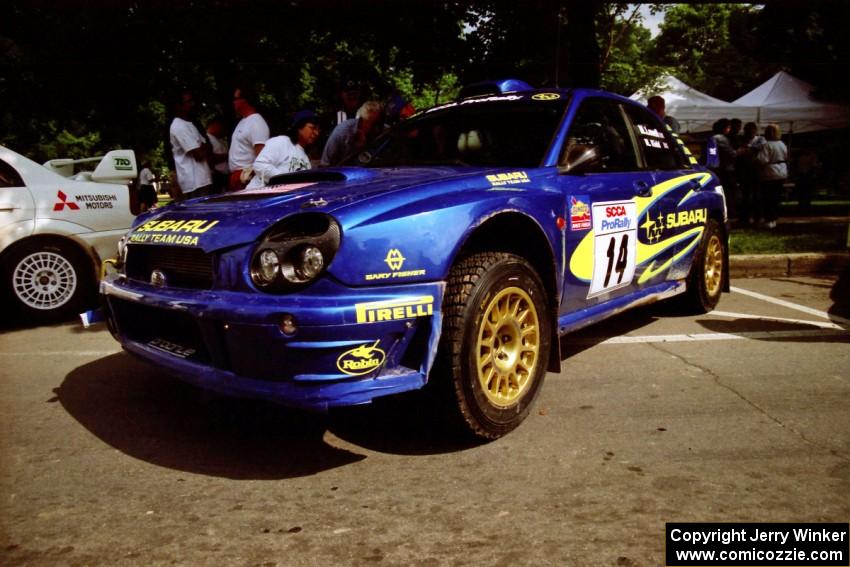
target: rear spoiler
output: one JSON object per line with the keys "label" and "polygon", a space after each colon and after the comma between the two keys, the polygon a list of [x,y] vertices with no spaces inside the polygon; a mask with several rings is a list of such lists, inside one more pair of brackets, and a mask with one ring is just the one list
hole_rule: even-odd
{"label": "rear spoiler", "polygon": [[135,154],[133,150],[120,149],[111,151],[104,156],[76,159],[65,158],[49,160],[43,164],[45,168],[64,177],[72,177],[75,172],[75,165],[80,164],[99,162],[93,172],[86,172],[82,175],[88,180],[99,182],[123,182],[133,179],[137,176],[137,170]]}

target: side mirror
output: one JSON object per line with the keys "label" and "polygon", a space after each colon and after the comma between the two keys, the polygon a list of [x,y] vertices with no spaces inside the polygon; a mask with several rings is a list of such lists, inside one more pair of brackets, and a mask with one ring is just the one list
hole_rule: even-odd
{"label": "side mirror", "polygon": [[560,173],[582,174],[590,171],[601,162],[601,157],[598,149],[596,146],[581,144],[577,144],[570,147],[567,151],[565,159],[560,168]]}

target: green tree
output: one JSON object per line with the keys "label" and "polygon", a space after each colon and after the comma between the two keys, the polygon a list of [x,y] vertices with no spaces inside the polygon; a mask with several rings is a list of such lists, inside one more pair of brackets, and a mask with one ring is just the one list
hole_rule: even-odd
{"label": "green tree", "polygon": [[[749,13],[757,9],[751,6],[731,4],[680,4],[667,8],[651,57],[651,62],[672,68],[675,75],[695,88],[722,99],[731,100],[743,93],[759,70],[757,62],[739,50],[732,41],[732,29],[729,22],[742,22]],[[736,35],[746,31],[736,27]]]}
{"label": "green tree", "polygon": [[850,101],[850,34],[845,30],[850,19],[850,3],[845,0],[822,0],[817,2],[771,2],[760,9],[745,12],[732,22],[733,27],[737,27],[741,33],[733,34],[732,41],[738,50],[758,61],[759,69],[748,88],[756,86],[779,70],[784,68],[794,75],[810,82],[816,86],[815,97],[842,102]]}
{"label": "green tree", "polygon": [[647,60],[646,53],[652,50],[653,43],[650,32],[642,25],[643,21],[638,5],[616,4],[606,4],[597,16],[597,35],[602,54],[600,61],[601,83],[602,88],[628,96],[638,90],[652,85],[665,70],[662,66],[652,64]]}

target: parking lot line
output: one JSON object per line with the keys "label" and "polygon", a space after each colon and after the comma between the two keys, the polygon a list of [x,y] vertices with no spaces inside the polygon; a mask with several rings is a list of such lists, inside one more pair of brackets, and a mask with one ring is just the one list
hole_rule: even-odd
{"label": "parking lot line", "polygon": [[842,336],[850,336],[850,330],[825,328],[823,329],[787,330],[775,331],[745,331],[734,333],[705,333],[635,336],[621,336],[608,338],[600,341],[598,337],[581,338],[569,342],[579,345],[603,345],[626,344],[711,341],[726,340],[770,340],[792,338],[816,338]]}
{"label": "parking lot line", "polygon": [[850,324],[850,319],[845,318],[835,315],[831,315],[825,312],[783,300],[741,288],[734,286],[730,288],[733,293],[738,293],[768,302],[822,318],[846,324]]}

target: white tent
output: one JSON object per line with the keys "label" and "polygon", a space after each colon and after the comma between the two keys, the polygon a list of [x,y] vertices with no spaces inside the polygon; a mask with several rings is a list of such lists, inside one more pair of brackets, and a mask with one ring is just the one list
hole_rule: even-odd
{"label": "white tent", "polygon": [[661,77],[661,88],[649,93],[642,90],[635,93],[629,97],[645,104],[648,96],[659,95],[665,99],[666,113],[676,118],[680,124],[682,133],[710,131],[714,122],[721,118],[739,118],[744,122],[756,120],[756,108],[748,108],[744,105],[736,105],[710,96],[691,87],[672,75],[666,74]]}
{"label": "white tent", "polygon": [[850,127],[850,107],[833,104],[825,104],[812,99],[810,95],[814,86],[781,70],[764,83],[732,103],[737,106],[757,109],[754,121],[762,125],[773,123],[779,124],[783,132],[791,132],[798,133],[837,128]]}

